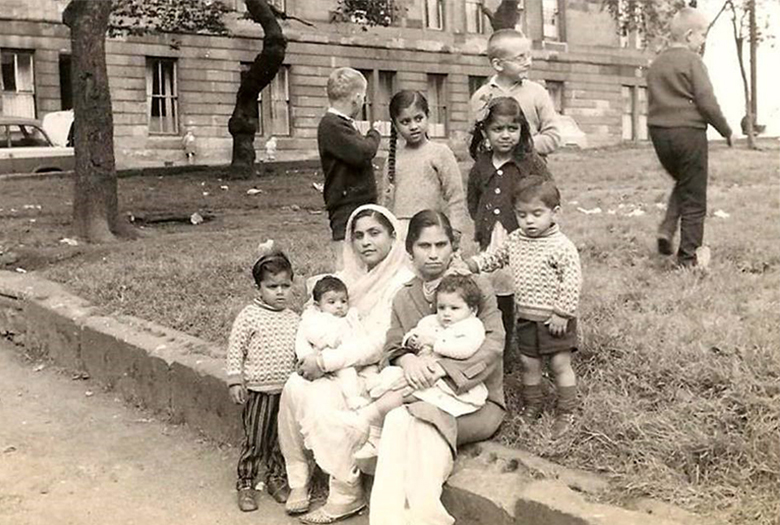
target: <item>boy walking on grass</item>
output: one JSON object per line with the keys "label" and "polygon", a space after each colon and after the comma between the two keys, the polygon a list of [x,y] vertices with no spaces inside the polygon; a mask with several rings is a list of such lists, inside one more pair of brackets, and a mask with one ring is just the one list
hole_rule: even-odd
{"label": "boy walking on grass", "polygon": [[365,102],[367,81],[359,71],[345,66],[332,71],[327,83],[327,94],[330,106],[319,124],[317,137],[320,159],[325,179],[323,193],[325,203],[329,218],[337,270],[343,266],[342,249],[347,221],[352,212],[361,205],[377,203],[377,189],[372,163],[380,142],[380,133],[375,129],[369,130],[365,136],[358,131],[354,120],[359,114]]}
{"label": "boy walking on grass", "polygon": [[495,32],[489,37],[487,53],[490,63],[496,74],[473,94],[470,101],[470,119],[472,123],[482,119],[491,100],[500,97],[510,97],[517,100],[530,126],[535,151],[543,156],[553,153],[561,143],[561,134],[556,115],[554,105],[546,89],[541,85],[527,78],[532,64],[531,41],[522,32],[511,29],[504,29]]}
{"label": "boy walking on grass", "polygon": [[677,265],[683,268],[704,267],[709,263],[709,250],[703,243],[708,167],[708,148],[706,132],[709,123],[732,145],[732,131],[719,106],[705,66],[699,54],[706,37],[708,22],[702,13],[692,8],[683,8],[673,18],[670,24],[671,44],[651,64],[647,76],[648,98],[648,122],[650,137],[660,162],[675,182],[664,218],[659,227],[657,237],[657,250],[664,255],[673,255],[673,238],[680,223],[680,241],[677,253]]}

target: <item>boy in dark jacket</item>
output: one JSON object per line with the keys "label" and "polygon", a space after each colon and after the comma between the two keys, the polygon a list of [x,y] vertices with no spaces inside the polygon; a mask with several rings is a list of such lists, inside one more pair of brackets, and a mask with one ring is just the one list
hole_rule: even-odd
{"label": "boy in dark jacket", "polygon": [[376,154],[380,140],[380,133],[373,128],[364,136],[357,129],[354,119],[360,112],[365,102],[367,81],[359,71],[345,66],[332,71],[327,83],[327,93],[330,106],[318,126],[318,147],[325,180],[323,194],[329,218],[337,270],[343,266],[342,252],[347,221],[352,212],[361,205],[375,203],[377,199],[377,188],[374,176],[372,161]]}
{"label": "boy in dark jacket", "polygon": [[709,260],[709,249],[703,245],[704,220],[706,213],[706,193],[708,173],[708,148],[706,132],[709,123],[732,145],[732,132],[718,105],[706,68],[699,54],[706,37],[708,23],[703,14],[691,8],[683,8],[673,18],[670,25],[671,44],[652,62],[647,75],[648,97],[648,121],[650,136],[660,162],[676,183],[670,196],[665,218],[659,227],[657,238],[658,251],[665,255],[673,254],[672,243],[679,222],[681,235],[677,256],[677,264],[681,267],[706,266]]}

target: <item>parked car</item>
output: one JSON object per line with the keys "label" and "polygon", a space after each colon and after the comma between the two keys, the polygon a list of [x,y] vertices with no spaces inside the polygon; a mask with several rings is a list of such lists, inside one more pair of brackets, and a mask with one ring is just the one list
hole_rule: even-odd
{"label": "parked car", "polygon": [[36,120],[22,117],[6,116],[0,116],[0,174],[11,173],[39,173],[65,171],[73,170],[75,161],[73,148],[65,146],[55,146],[45,131],[41,122]]}

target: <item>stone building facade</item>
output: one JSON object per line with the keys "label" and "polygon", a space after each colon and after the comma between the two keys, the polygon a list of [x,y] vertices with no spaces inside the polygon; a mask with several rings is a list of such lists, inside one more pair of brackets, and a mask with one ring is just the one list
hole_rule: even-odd
{"label": "stone building facade", "polygon": [[[315,30],[294,21],[282,24],[289,42],[284,68],[259,99],[263,125],[256,141],[259,157],[263,159],[267,139],[276,137],[277,159],[303,159],[316,157],[316,126],[327,105],[325,82],[333,67],[350,66],[363,71],[370,81],[368,100],[362,119],[387,121],[387,102],[394,91],[405,88],[426,92],[432,108],[432,136],[448,141],[457,152],[464,152],[468,133],[468,98],[492,71],[484,54],[489,25],[478,9],[481,2],[493,9],[499,0],[404,0],[405,12],[391,27],[365,28],[357,24],[329,21],[338,0],[273,0],[281,8],[316,25]],[[238,16],[230,16],[231,38],[179,33],[108,39],[107,59],[114,115],[117,162],[120,167],[185,163],[182,136],[190,129],[196,138],[197,163],[226,163],[233,143],[227,129],[242,71],[263,47],[260,27]],[[617,35],[613,22],[598,0],[525,0],[520,25],[534,42],[533,80],[544,81],[560,112],[573,119],[586,136],[588,146],[601,146],[644,137],[645,89],[644,70],[649,56]],[[21,113],[39,118],[70,106],[70,31],[60,21],[67,0],[0,0],[0,50],[2,54],[1,114]],[[244,9],[242,0],[228,0],[239,13]]]}

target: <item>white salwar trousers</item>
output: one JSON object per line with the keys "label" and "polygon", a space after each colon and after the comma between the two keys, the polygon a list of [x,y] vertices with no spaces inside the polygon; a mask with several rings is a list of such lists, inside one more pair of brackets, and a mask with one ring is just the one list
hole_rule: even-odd
{"label": "white salwar trousers", "polygon": [[370,525],[452,525],[455,519],[448,514],[441,501],[442,487],[452,471],[454,462],[450,446],[435,427],[410,415],[405,406],[393,410],[386,416],[380,441],[374,482],[371,494],[369,519]]}
{"label": "white salwar trousers", "polygon": [[[323,378],[310,382],[294,373],[285,385],[281,395],[278,422],[278,432],[280,447],[285,460],[289,486],[293,489],[306,487],[310,480],[310,471],[308,450],[312,450],[319,465],[330,477],[328,502],[334,505],[350,505],[363,496],[360,480],[360,473],[352,457],[356,445],[336,436],[326,436],[330,441],[323,443],[323,436],[319,436],[307,430],[307,422],[316,422],[323,412],[347,409],[339,383],[335,378]],[[342,446],[337,447],[327,446],[335,440]],[[333,428],[334,432],[338,433],[339,429]]]}

